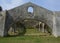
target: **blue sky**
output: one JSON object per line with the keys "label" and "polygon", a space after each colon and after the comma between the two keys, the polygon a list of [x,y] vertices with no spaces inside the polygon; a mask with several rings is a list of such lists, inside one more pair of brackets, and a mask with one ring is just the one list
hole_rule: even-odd
{"label": "blue sky", "polygon": [[6,9],[8,10],[21,5],[28,2],[32,2],[38,5],[50,10],[55,11],[60,11],[60,0],[0,0],[0,6],[2,6],[3,10],[7,10]]}

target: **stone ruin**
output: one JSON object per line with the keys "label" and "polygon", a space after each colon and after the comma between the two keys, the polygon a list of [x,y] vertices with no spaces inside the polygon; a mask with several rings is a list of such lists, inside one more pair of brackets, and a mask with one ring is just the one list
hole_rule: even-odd
{"label": "stone ruin", "polygon": [[[9,10],[6,10],[6,11],[2,11],[2,8],[0,7],[0,36],[4,37],[4,36],[7,36],[8,35],[8,30],[13,26],[14,29],[16,29],[16,23],[19,21],[19,22],[23,22],[24,20],[30,19],[30,20],[36,20],[36,21],[39,21],[38,23],[40,26],[41,22],[42,22],[43,30],[42,32],[44,32],[44,24],[45,24],[48,26],[52,29],[52,35],[54,35],[56,37],[60,36],[60,11],[51,11],[47,9],[30,2],[29,2],[17,7]],[[31,7],[33,8],[33,12],[28,12],[28,8]],[[23,25],[20,25],[21,23],[20,24],[18,23],[20,25],[20,27],[22,26],[24,28],[24,22]],[[40,21],[42,21],[40,22]]]}

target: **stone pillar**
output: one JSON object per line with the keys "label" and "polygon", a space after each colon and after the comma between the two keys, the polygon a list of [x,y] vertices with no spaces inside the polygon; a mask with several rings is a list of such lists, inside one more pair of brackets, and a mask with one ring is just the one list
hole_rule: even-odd
{"label": "stone pillar", "polygon": [[6,11],[2,11],[1,13],[0,11],[0,36],[2,36],[2,37],[7,35],[7,31],[4,30],[6,30],[5,27],[5,21],[6,15]]}
{"label": "stone pillar", "polygon": [[46,24],[42,23],[42,32],[44,32],[44,25]]}
{"label": "stone pillar", "polygon": [[56,16],[54,11],[53,14],[54,12],[53,19],[53,31],[52,29],[53,33],[52,34],[56,37],[58,37],[57,33],[56,22]]}
{"label": "stone pillar", "polygon": [[39,31],[41,31],[41,30],[40,26],[41,22],[39,22]]}

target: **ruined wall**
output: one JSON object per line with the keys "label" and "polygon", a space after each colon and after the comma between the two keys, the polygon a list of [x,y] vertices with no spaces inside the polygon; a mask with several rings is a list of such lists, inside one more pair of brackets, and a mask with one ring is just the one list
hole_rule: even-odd
{"label": "ruined wall", "polygon": [[[31,19],[38,20],[45,23],[52,29],[53,29],[53,12],[44,8],[40,6],[38,6],[30,2],[28,3],[27,3],[12,9],[7,11],[1,11],[0,14],[0,36],[7,36],[9,28],[10,28],[12,23],[15,21],[15,22],[19,20],[20,22],[22,18],[23,20],[26,19]],[[33,9],[33,13],[29,13],[28,10],[29,7],[32,7]],[[58,20],[57,19],[57,21],[58,21]]]}
{"label": "ruined wall", "polygon": [[[30,2],[28,3],[27,3],[12,9],[7,11],[0,11],[0,36],[7,36],[8,32],[9,29],[11,24],[15,21],[15,22],[19,20],[20,22],[21,20],[22,18],[23,20],[26,19],[31,19],[38,20],[47,24],[52,30],[53,35],[57,37],[58,36],[60,36],[60,12],[53,12],[42,7],[37,5]],[[28,12],[28,8],[31,7],[33,8],[33,13]]]}
{"label": "ruined wall", "polygon": [[[20,21],[20,18],[25,19],[34,19],[39,20],[45,23],[51,28],[53,28],[53,18],[52,20],[53,16],[52,17],[53,13],[53,12],[44,8],[40,6],[38,6],[30,2],[25,4],[24,4],[15,8],[8,11],[10,15],[11,15],[14,20],[18,20],[19,19]],[[28,13],[28,8],[31,7],[33,8],[33,13],[32,14]]]}
{"label": "ruined wall", "polygon": [[4,32],[5,28],[5,21],[6,15],[6,11],[1,11],[0,14],[0,36],[4,36],[5,32],[4,34],[5,30]]}
{"label": "ruined wall", "polygon": [[60,12],[54,12],[54,16],[53,16],[55,19],[56,20],[52,19],[54,20],[53,24],[54,22],[53,32],[56,37],[60,36]]}

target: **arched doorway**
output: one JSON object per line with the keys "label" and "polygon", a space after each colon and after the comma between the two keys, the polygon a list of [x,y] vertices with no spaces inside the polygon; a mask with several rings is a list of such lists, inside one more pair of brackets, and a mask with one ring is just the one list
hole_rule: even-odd
{"label": "arched doorway", "polygon": [[[27,32],[27,34],[38,34],[43,33],[47,33],[51,35],[52,30],[51,29],[47,24],[41,21],[32,19],[27,19],[25,20],[24,20]],[[29,31],[30,31],[30,32],[29,33]]]}
{"label": "arched doorway", "polygon": [[8,31],[8,33],[10,36],[15,35],[24,35],[26,31],[26,29],[24,25],[24,24],[19,21],[18,21],[14,23],[13,23]]}

